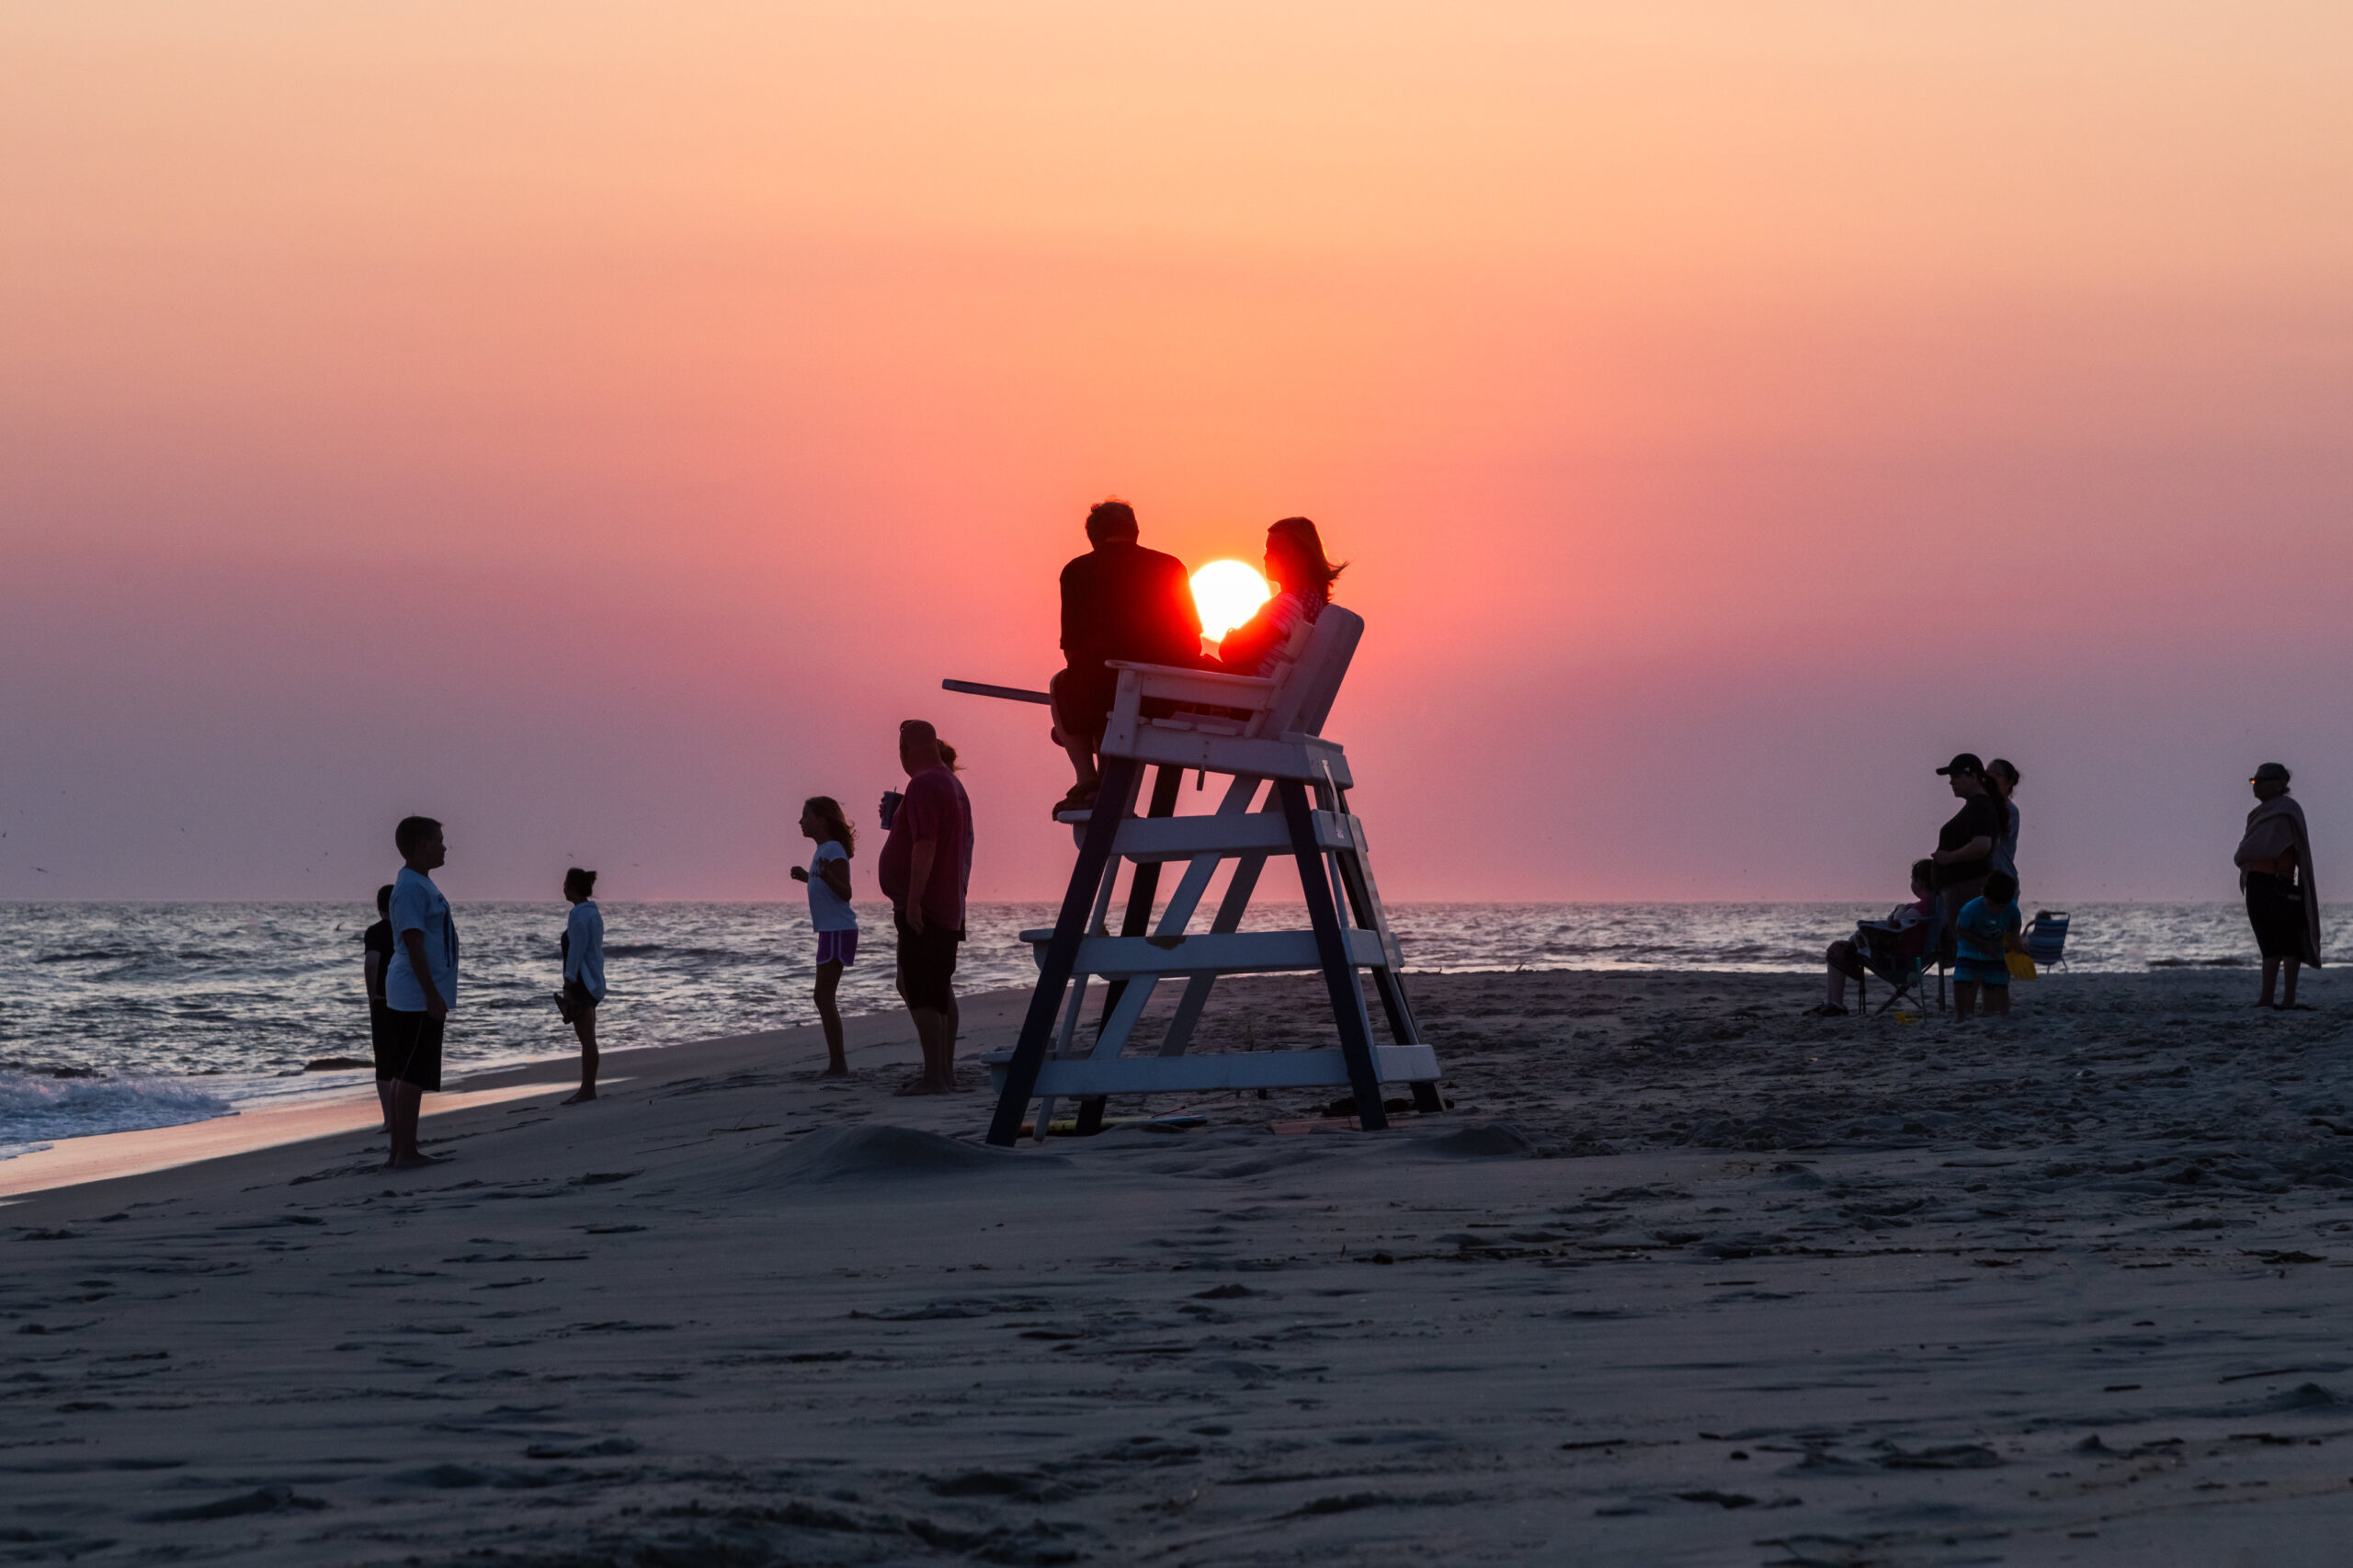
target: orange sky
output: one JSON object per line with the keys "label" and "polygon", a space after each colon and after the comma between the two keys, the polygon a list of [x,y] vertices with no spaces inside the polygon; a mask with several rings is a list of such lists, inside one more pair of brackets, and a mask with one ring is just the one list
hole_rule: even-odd
{"label": "orange sky", "polygon": [[1041,685],[1053,662],[1052,581],[1091,499],[1128,495],[1161,549],[1254,559],[1265,522],[1298,511],[1322,520],[1372,632],[1333,727],[1355,757],[1392,897],[1890,897],[1947,811],[1929,767],[1961,747],[2013,756],[2027,774],[2029,896],[2231,896],[2228,854],[2254,761],[2294,764],[2326,858],[2353,765],[2345,586],[2353,555],[2353,15],[2336,6],[2129,5],[1121,6],[11,6],[0,23],[0,896],[365,896],[393,815],[432,811],[473,851],[446,879],[459,896],[537,895],[567,858],[618,869],[609,897],[788,896],[792,804],[813,790],[864,801],[889,781],[894,721],[927,713],[967,747],[983,839],[976,894],[1051,893],[1068,849],[1043,820],[1063,768],[1034,713],[938,694],[942,675]]}

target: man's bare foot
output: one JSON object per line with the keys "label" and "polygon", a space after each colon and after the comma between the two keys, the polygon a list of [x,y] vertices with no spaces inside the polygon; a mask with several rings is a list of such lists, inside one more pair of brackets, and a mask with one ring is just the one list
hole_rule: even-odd
{"label": "man's bare foot", "polygon": [[928,1077],[917,1077],[902,1085],[894,1093],[900,1096],[927,1096],[944,1092],[941,1088]]}
{"label": "man's bare foot", "polygon": [[830,1079],[846,1078],[850,1075],[849,1071],[846,1064],[829,1064],[817,1075],[821,1078]]}
{"label": "man's bare foot", "polygon": [[425,1155],[419,1152],[393,1157],[388,1161],[385,1168],[400,1170],[421,1168],[437,1165],[444,1162],[442,1158]]}
{"label": "man's bare foot", "polygon": [[597,1097],[594,1087],[584,1086],[566,1098],[559,1102],[560,1105],[570,1105],[595,1101]]}

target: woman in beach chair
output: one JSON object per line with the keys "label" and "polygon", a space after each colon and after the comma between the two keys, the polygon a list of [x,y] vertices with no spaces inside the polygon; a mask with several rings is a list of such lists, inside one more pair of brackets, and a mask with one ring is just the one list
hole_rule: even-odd
{"label": "woman in beach chair", "polygon": [[1866,972],[1878,974],[1893,984],[1908,978],[1913,964],[1927,951],[1928,941],[1937,929],[1937,909],[1932,885],[1935,863],[1925,859],[1915,862],[1911,869],[1913,902],[1896,906],[1883,922],[1859,922],[1855,937],[1833,942],[1825,952],[1827,1000],[1812,1011],[1819,1017],[1847,1016],[1848,1010],[1844,1002],[1845,984],[1851,979],[1860,986]]}

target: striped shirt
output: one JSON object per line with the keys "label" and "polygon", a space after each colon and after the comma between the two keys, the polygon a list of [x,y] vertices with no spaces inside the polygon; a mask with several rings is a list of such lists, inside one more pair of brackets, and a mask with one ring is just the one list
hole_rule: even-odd
{"label": "striped shirt", "polygon": [[1248,622],[1226,634],[1219,645],[1218,662],[1229,672],[1263,676],[1272,674],[1280,663],[1293,633],[1300,624],[1315,622],[1329,597],[1323,594],[1312,597],[1299,592],[1286,591],[1267,602]]}

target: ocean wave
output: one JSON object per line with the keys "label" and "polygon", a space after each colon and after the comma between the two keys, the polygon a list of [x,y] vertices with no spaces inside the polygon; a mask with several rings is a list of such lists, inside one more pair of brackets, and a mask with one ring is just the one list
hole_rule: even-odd
{"label": "ocean wave", "polygon": [[232,1113],[232,1106],[215,1096],[174,1080],[152,1078],[67,1079],[0,1072],[0,1145],[18,1145],[94,1134],[186,1124]]}

